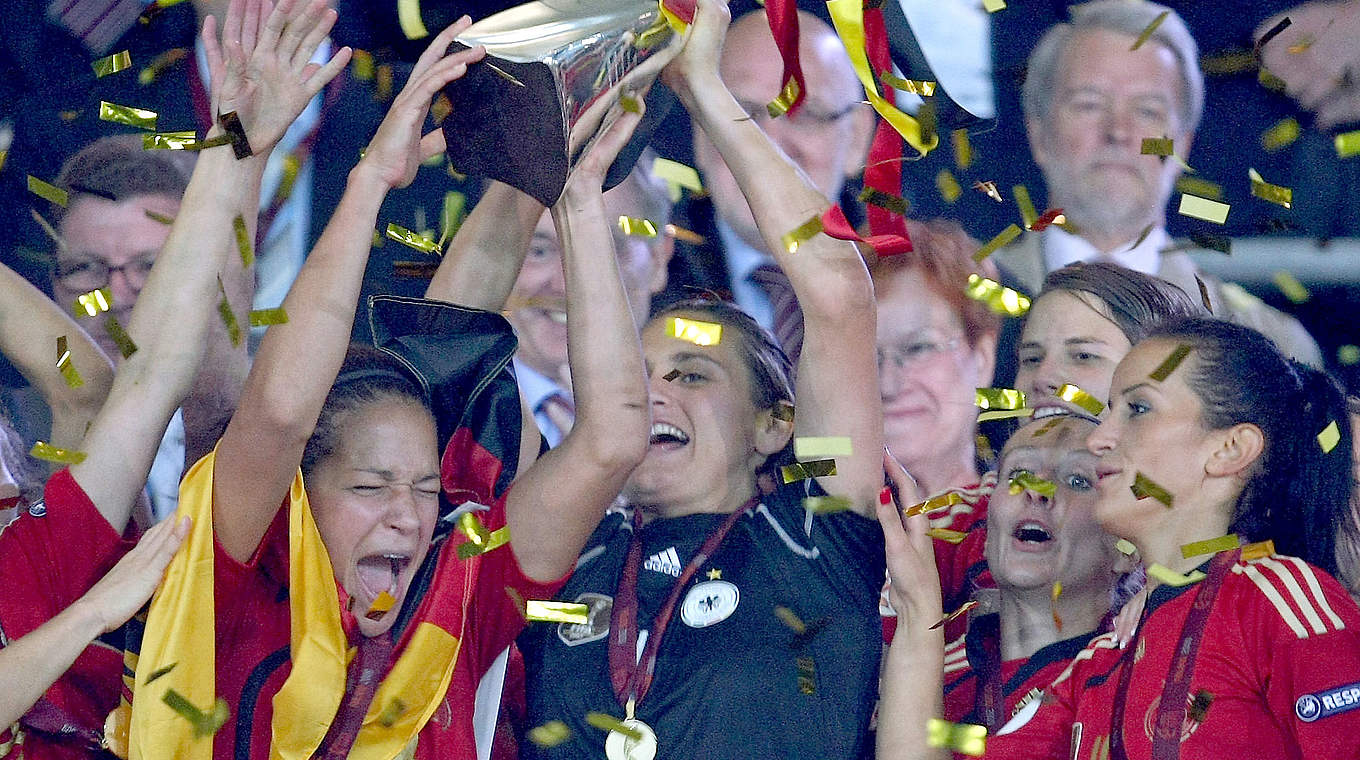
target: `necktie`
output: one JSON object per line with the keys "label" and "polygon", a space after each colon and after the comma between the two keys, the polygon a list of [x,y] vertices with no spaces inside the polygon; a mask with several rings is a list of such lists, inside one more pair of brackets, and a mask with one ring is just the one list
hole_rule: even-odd
{"label": "necktie", "polygon": [[391,631],[372,637],[360,636],[356,654],[348,669],[345,695],[327,734],[314,757],[323,760],[342,760],[347,757],[382,680],[387,673],[394,648]]}
{"label": "necktie", "polygon": [[575,411],[573,402],[565,392],[558,391],[544,399],[540,404],[540,408],[557,429],[559,438],[553,443],[554,447],[569,433],[574,423]]}
{"label": "necktie", "polygon": [[796,368],[802,345],[804,334],[803,316],[791,283],[783,271],[771,262],[759,266],[751,272],[750,277],[766,294],[771,304],[773,317],[773,330],[775,337]]}

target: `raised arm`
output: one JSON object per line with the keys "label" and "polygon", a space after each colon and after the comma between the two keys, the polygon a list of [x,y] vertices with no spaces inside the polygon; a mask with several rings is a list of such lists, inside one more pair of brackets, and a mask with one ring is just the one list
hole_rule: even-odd
{"label": "raised arm", "polygon": [[563,196],[551,211],[562,247],[568,311],[568,354],[577,414],[573,427],[561,444],[538,459],[510,488],[506,509],[512,548],[525,574],[539,581],[555,580],[570,570],[586,540],[631,473],[646,455],[650,422],[647,388],[640,341],[620,274],[602,194],[604,175],[641,120],[641,113],[626,113],[616,105],[616,120],[595,139],[568,180]]}
{"label": "raised arm", "polygon": [[421,130],[433,96],[444,86],[464,73],[468,64],[481,58],[485,49],[476,48],[444,56],[454,37],[471,23],[466,18],[440,33],[421,57],[357,166],[349,174],[346,189],[328,225],[312,251],[283,303],[290,321],[270,327],[258,351],[236,411],[219,444],[214,474],[214,526],[218,540],[232,556],[244,560],[253,553],[289,488],[326,397],[346,353],[372,237],[381,204],[391,189],[407,186],[413,179],[421,161],[446,149],[439,131],[421,137]]}
{"label": "raised arm", "polygon": [[[63,449],[78,449],[86,429],[103,404],[113,384],[113,365],[96,344],[71,316],[30,283],[8,267],[0,263],[0,351],[38,391],[51,410],[52,424],[48,443]],[[56,352],[57,338],[66,336],[71,361],[84,383],[73,389],[58,368]]]}
{"label": "raised arm", "polygon": [[541,204],[530,196],[504,183],[491,181],[477,204],[456,233],[425,294],[427,298],[490,311],[500,311],[504,308],[531,244],[534,229],[545,210]]}
{"label": "raised arm", "polygon": [[783,238],[823,212],[831,205],[798,168],[776,147],[731,95],[717,71],[728,20],[727,8],[717,0],[699,0],[689,40],[680,56],[662,76],[722,156],[746,198],[766,246],[789,279],[804,314],[805,336],[797,373],[795,436],[849,436],[854,454],[836,458],[838,475],[820,480],[829,493],[850,497],[862,515],[872,518],[881,483],[882,417],[875,354],[875,309],[872,284],[865,266],[854,245],[819,233],[799,243],[791,253]]}
{"label": "raised arm", "polygon": [[[242,266],[235,249],[234,220],[239,213],[253,231],[260,176],[269,152],[310,97],[348,61],[344,50],[322,70],[305,62],[335,20],[333,12],[287,0],[272,10],[267,0],[234,0],[224,21],[225,58],[217,41],[215,20],[206,19],[202,35],[212,71],[214,112],[237,112],[255,154],[238,161],[230,147],[216,147],[202,151],[172,229],[133,311],[127,330],[139,348],[120,368],[107,401],[84,440],[85,461],[72,466],[72,474],[109,522],[119,531],[125,526],[133,499],[142,488],[153,457],[169,419],[186,395],[202,360],[210,320],[217,319],[218,274],[230,266]],[[221,126],[215,126],[208,136],[222,134]]]}

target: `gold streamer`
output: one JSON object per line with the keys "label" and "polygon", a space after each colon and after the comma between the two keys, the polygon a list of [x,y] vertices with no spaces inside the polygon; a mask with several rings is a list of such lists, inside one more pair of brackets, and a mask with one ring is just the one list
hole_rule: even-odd
{"label": "gold streamer", "polygon": [[542,622],[576,624],[585,624],[589,622],[589,608],[587,604],[552,601],[527,600],[525,618],[530,622]]}
{"label": "gold streamer", "polygon": [[27,175],[27,185],[29,192],[64,208],[69,204],[69,196],[68,192],[32,175]]}
{"label": "gold streamer", "polygon": [[1279,121],[1262,133],[1261,140],[1262,147],[1267,151],[1274,152],[1282,149],[1297,140],[1301,132],[1300,125],[1296,119],[1289,117]]}
{"label": "gold streamer", "polygon": [[980,263],[997,250],[1011,242],[1021,234],[1021,230],[1017,225],[1011,224],[987,243],[982,246],[972,257],[976,263]]}
{"label": "gold streamer", "polygon": [[1183,193],[1178,212],[1183,215],[1219,224],[1225,223],[1230,208],[1229,204]]}
{"label": "gold streamer", "polygon": [[1195,570],[1183,575],[1161,565],[1155,563],[1147,568],[1147,575],[1164,584],[1176,587],[1183,587],[1204,580],[1206,576],[1202,571]]}
{"label": "gold streamer", "polygon": [[1129,51],[1134,51],[1138,49],[1149,40],[1155,31],[1169,15],[1170,11],[1163,11],[1140,33],[1131,47]]}
{"label": "gold streamer", "polygon": [[442,250],[437,242],[423,237],[395,223],[389,223],[386,228],[386,237],[409,247],[427,254],[442,255]]}
{"label": "gold streamer", "polygon": [[1136,472],[1135,481],[1130,487],[1136,499],[1140,500],[1151,497],[1163,504],[1168,508],[1173,508],[1173,496],[1164,488],[1140,472]]}
{"label": "gold streamer", "polygon": [[73,311],[77,317],[84,316],[93,317],[102,312],[108,311],[112,305],[112,299],[110,289],[106,286],[79,295],[73,305]]}
{"label": "gold streamer", "polygon": [[1219,537],[1185,544],[1180,547],[1182,557],[1188,559],[1199,556],[1233,550],[1239,546],[1239,538],[1237,534],[1229,534]]}
{"label": "gold streamer", "polygon": [[995,312],[1013,317],[1023,316],[1031,306],[1031,299],[1015,290],[1005,287],[996,281],[973,273],[969,277],[965,292],[968,297],[985,303]]}
{"label": "gold streamer", "polygon": [[618,226],[624,235],[648,238],[654,238],[658,236],[658,231],[654,223],[647,219],[636,217],[625,216],[618,216]]}
{"label": "gold streamer", "polygon": [[1104,404],[1093,396],[1075,385],[1063,384],[1055,395],[1064,400],[1079,406],[1091,414],[1097,416],[1103,412]]}
{"label": "gold streamer", "polygon": [[795,253],[801,244],[811,239],[824,230],[820,215],[811,218],[783,236],[781,240],[783,246],[790,253]]}
{"label": "gold streamer", "polygon": [[104,327],[107,334],[113,340],[121,355],[125,359],[130,358],[139,348],[116,318],[111,315],[105,319]]}
{"label": "gold streamer", "polygon": [[56,365],[68,386],[74,389],[84,385],[84,381],[74,366],[68,346],[68,337],[64,335],[56,337],[56,346],[57,354]]}
{"label": "gold streamer", "polygon": [[100,100],[99,120],[123,124],[152,131],[156,129],[157,116],[156,112],[129,106],[120,105]]}
{"label": "gold streamer", "polygon": [[249,268],[253,263],[255,258],[253,250],[253,246],[246,223],[242,215],[238,214],[234,219],[233,224],[236,242],[242,262],[244,268]]}
{"label": "gold streamer", "polygon": [[46,461],[71,465],[78,464],[84,461],[87,455],[84,451],[60,449],[41,441],[37,441],[28,454],[32,457]]}
{"label": "gold streamer", "polygon": [[253,310],[249,312],[248,319],[251,327],[257,327],[288,323],[288,317],[284,307],[276,307],[267,309]]}
{"label": "gold streamer", "polygon": [[216,279],[219,287],[220,299],[218,305],[218,311],[232,345],[239,346],[241,341],[241,329],[228,300],[220,275]]}
{"label": "gold streamer", "polygon": [[124,50],[112,55],[95,60],[92,65],[96,78],[102,78],[128,69],[131,65],[130,51]]}
{"label": "gold streamer", "polygon": [[169,150],[176,150],[195,149],[197,134],[191,130],[170,132],[158,132],[142,135],[142,146],[144,150],[164,149]]}
{"label": "gold streamer", "polygon": [[952,204],[961,196],[962,188],[952,173],[946,169],[941,169],[936,176],[936,186],[942,198],[948,203]]}
{"label": "gold streamer", "polygon": [[1171,354],[1150,373],[1149,378],[1162,383],[1169,376],[1191,352],[1192,348],[1189,344],[1178,344]]}
{"label": "gold streamer", "polygon": [[780,467],[782,479],[785,484],[820,477],[828,477],[837,475],[835,459],[823,459],[804,462],[798,462]]}
{"label": "gold streamer", "polygon": [[1024,392],[1015,389],[1003,388],[975,388],[975,405],[982,409],[999,409],[1012,410],[1024,408],[1027,400]]}
{"label": "gold streamer", "polygon": [[666,325],[666,336],[690,342],[700,346],[707,346],[716,345],[721,341],[722,329],[722,324],[678,317],[674,317],[667,320]]}

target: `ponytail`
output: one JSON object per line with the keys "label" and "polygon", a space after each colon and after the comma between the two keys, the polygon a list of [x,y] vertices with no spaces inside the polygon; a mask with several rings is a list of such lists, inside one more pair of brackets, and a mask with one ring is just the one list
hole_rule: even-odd
{"label": "ponytail", "polygon": [[[1197,356],[1187,375],[1189,384],[1202,403],[1202,424],[1218,431],[1243,422],[1257,426],[1265,437],[1265,447],[1249,473],[1232,515],[1230,530],[1250,542],[1273,540],[1277,552],[1302,558],[1334,575],[1337,571],[1336,536],[1343,528],[1352,497],[1352,433],[1344,397],[1336,383],[1325,374],[1285,358],[1269,339],[1249,328],[1214,319],[1194,318],[1177,320],[1154,330],[1151,336],[1190,345]],[[1334,446],[1325,452],[1318,436],[1334,422],[1338,436]]]}

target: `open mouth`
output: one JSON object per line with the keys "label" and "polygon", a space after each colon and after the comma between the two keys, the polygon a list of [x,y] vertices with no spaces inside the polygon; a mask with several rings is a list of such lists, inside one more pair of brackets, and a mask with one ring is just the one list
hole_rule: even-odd
{"label": "open mouth", "polygon": [[1034,546],[1040,546],[1053,540],[1051,532],[1043,525],[1036,521],[1026,521],[1019,524],[1013,531],[1012,536],[1023,544]]}
{"label": "open mouth", "polygon": [[649,445],[658,445],[670,448],[679,448],[689,443],[690,437],[678,428],[667,423],[653,423],[650,430]]}
{"label": "open mouth", "polygon": [[1032,418],[1036,420],[1069,414],[1070,410],[1066,406],[1052,405],[1041,406],[1036,407]]}
{"label": "open mouth", "polygon": [[410,555],[398,552],[367,555],[356,562],[357,575],[364,592],[372,599],[376,599],[384,591],[393,597],[398,597],[399,578],[412,561]]}

